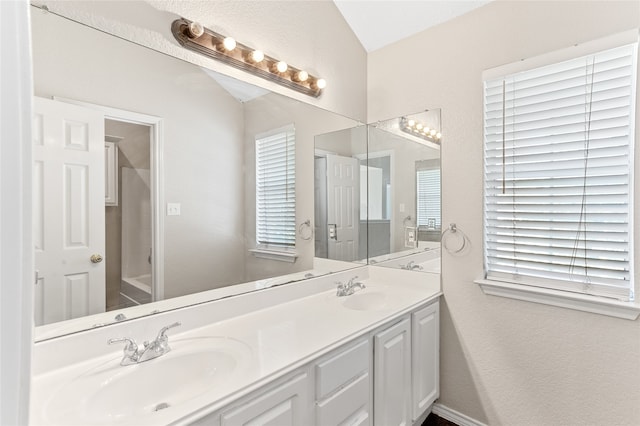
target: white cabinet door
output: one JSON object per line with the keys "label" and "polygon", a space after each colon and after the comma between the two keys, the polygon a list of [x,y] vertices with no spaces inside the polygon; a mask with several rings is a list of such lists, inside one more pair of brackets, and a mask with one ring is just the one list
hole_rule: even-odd
{"label": "white cabinet door", "polygon": [[116,144],[117,143],[105,141],[105,206],[118,206],[118,191],[119,187],[118,182],[118,148]]}
{"label": "white cabinet door", "polygon": [[221,420],[221,426],[258,425],[287,426],[309,425],[312,421],[312,413],[309,388],[309,378],[307,372],[302,372],[274,387],[260,391],[248,398],[241,401],[233,408],[222,413]]}
{"label": "white cabinet door", "polygon": [[411,425],[411,359],[410,322],[409,317],[374,336],[374,426],[388,426]]}
{"label": "white cabinet door", "polygon": [[439,396],[439,303],[436,302],[412,314],[412,368],[413,390],[413,420],[417,420]]}

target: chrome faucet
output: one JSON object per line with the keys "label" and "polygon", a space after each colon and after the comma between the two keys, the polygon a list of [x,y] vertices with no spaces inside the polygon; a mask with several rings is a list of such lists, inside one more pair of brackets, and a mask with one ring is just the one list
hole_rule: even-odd
{"label": "chrome faucet", "polygon": [[355,291],[356,288],[362,289],[366,288],[364,284],[360,282],[354,282],[359,277],[355,276],[345,284],[338,282],[338,284],[336,296],[341,297],[352,295]]}
{"label": "chrome faucet", "polygon": [[402,269],[411,270],[421,270],[424,268],[420,265],[417,265],[413,260],[404,265],[400,265],[401,270]]}
{"label": "chrome faucet", "polygon": [[171,350],[166,333],[170,328],[176,327],[181,325],[180,321],[176,323],[163,327],[154,341],[152,342],[145,341],[143,344],[143,348],[139,348],[135,340],[127,337],[109,339],[107,343],[110,345],[115,343],[126,342],[124,349],[123,356],[120,365],[125,366],[139,363],[153,359],[165,354]]}

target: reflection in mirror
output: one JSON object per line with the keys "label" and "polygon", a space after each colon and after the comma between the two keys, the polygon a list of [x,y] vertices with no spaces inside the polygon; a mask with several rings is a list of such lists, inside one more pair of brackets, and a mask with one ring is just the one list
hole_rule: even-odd
{"label": "reflection in mirror", "polygon": [[440,272],[440,266],[441,205],[440,172],[440,145],[441,137],[440,110],[436,109],[368,125],[368,160],[361,160],[362,175],[368,176],[368,243],[369,263],[383,266],[429,272]]}
{"label": "reflection in mirror", "polygon": [[315,208],[315,247],[316,257],[340,261],[363,261],[367,258],[366,205],[367,199],[366,186],[367,178],[360,173],[360,158],[366,158],[366,125],[315,136],[314,180]]}
{"label": "reflection in mirror", "polygon": [[[43,11],[32,8],[32,34],[36,112],[34,120],[34,228],[38,282],[36,289],[36,339],[40,340],[179,307],[316,276],[357,265],[343,261],[364,258],[360,253],[331,263],[314,257],[314,135],[354,128],[355,121],[261,89]],[[290,185],[283,194],[268,188],[270,167],[277,167]],[[289,201],[283,213],[274,206],[281,195]],[[366,144],[363,138],[355,151],[365,152]],[[284,154],[284,161],[274,160],[273,153]]]}

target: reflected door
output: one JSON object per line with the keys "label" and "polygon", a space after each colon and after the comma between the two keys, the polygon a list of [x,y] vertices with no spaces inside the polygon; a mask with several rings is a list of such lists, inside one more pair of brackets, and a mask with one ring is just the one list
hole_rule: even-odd
{"label": "reflected door", "polygon": [[328,257],[335,260],[350,261],[357,260],[358,251],[359,223],[359,163],[358,159],[327,154],[327,212],[328,234]]}
{"label": "reflected door", "polygon": [[105,209],[104,117],[100,112],[76,106],[41,98],[34,98],[33,143],[33,233],[37,276],[35,296],[35,314],[36,326],[105,311],[105,263],[102,258],[105,250],[105,237],[104,233]]}

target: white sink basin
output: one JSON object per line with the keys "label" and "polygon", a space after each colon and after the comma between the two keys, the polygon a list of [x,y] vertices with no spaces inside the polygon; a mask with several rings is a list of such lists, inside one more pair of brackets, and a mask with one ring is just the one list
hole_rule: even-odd
{"label": "white sink basin", "polygon": [[349,309],[367,311],[388,309],[388,302],[386,294],[378,291],[368,291],[365,289],[357,292],[349,296],[345,296],[344,300],[342,303],[343,306]]}
{"label": "white sink basin", "polygon": [[52,423],[79,424],[113,424],[132,421],[181,404],[207,392],[226,381],[231,380],[246,367],[251,356],[251,349],[245,344],[237,340],[221,337],[198,338],[170,340],[171,351],[163,356],[138,364],[127,366],[119,366],[120,357],[86,369],[56,390],[43,407],[43,416]]}

